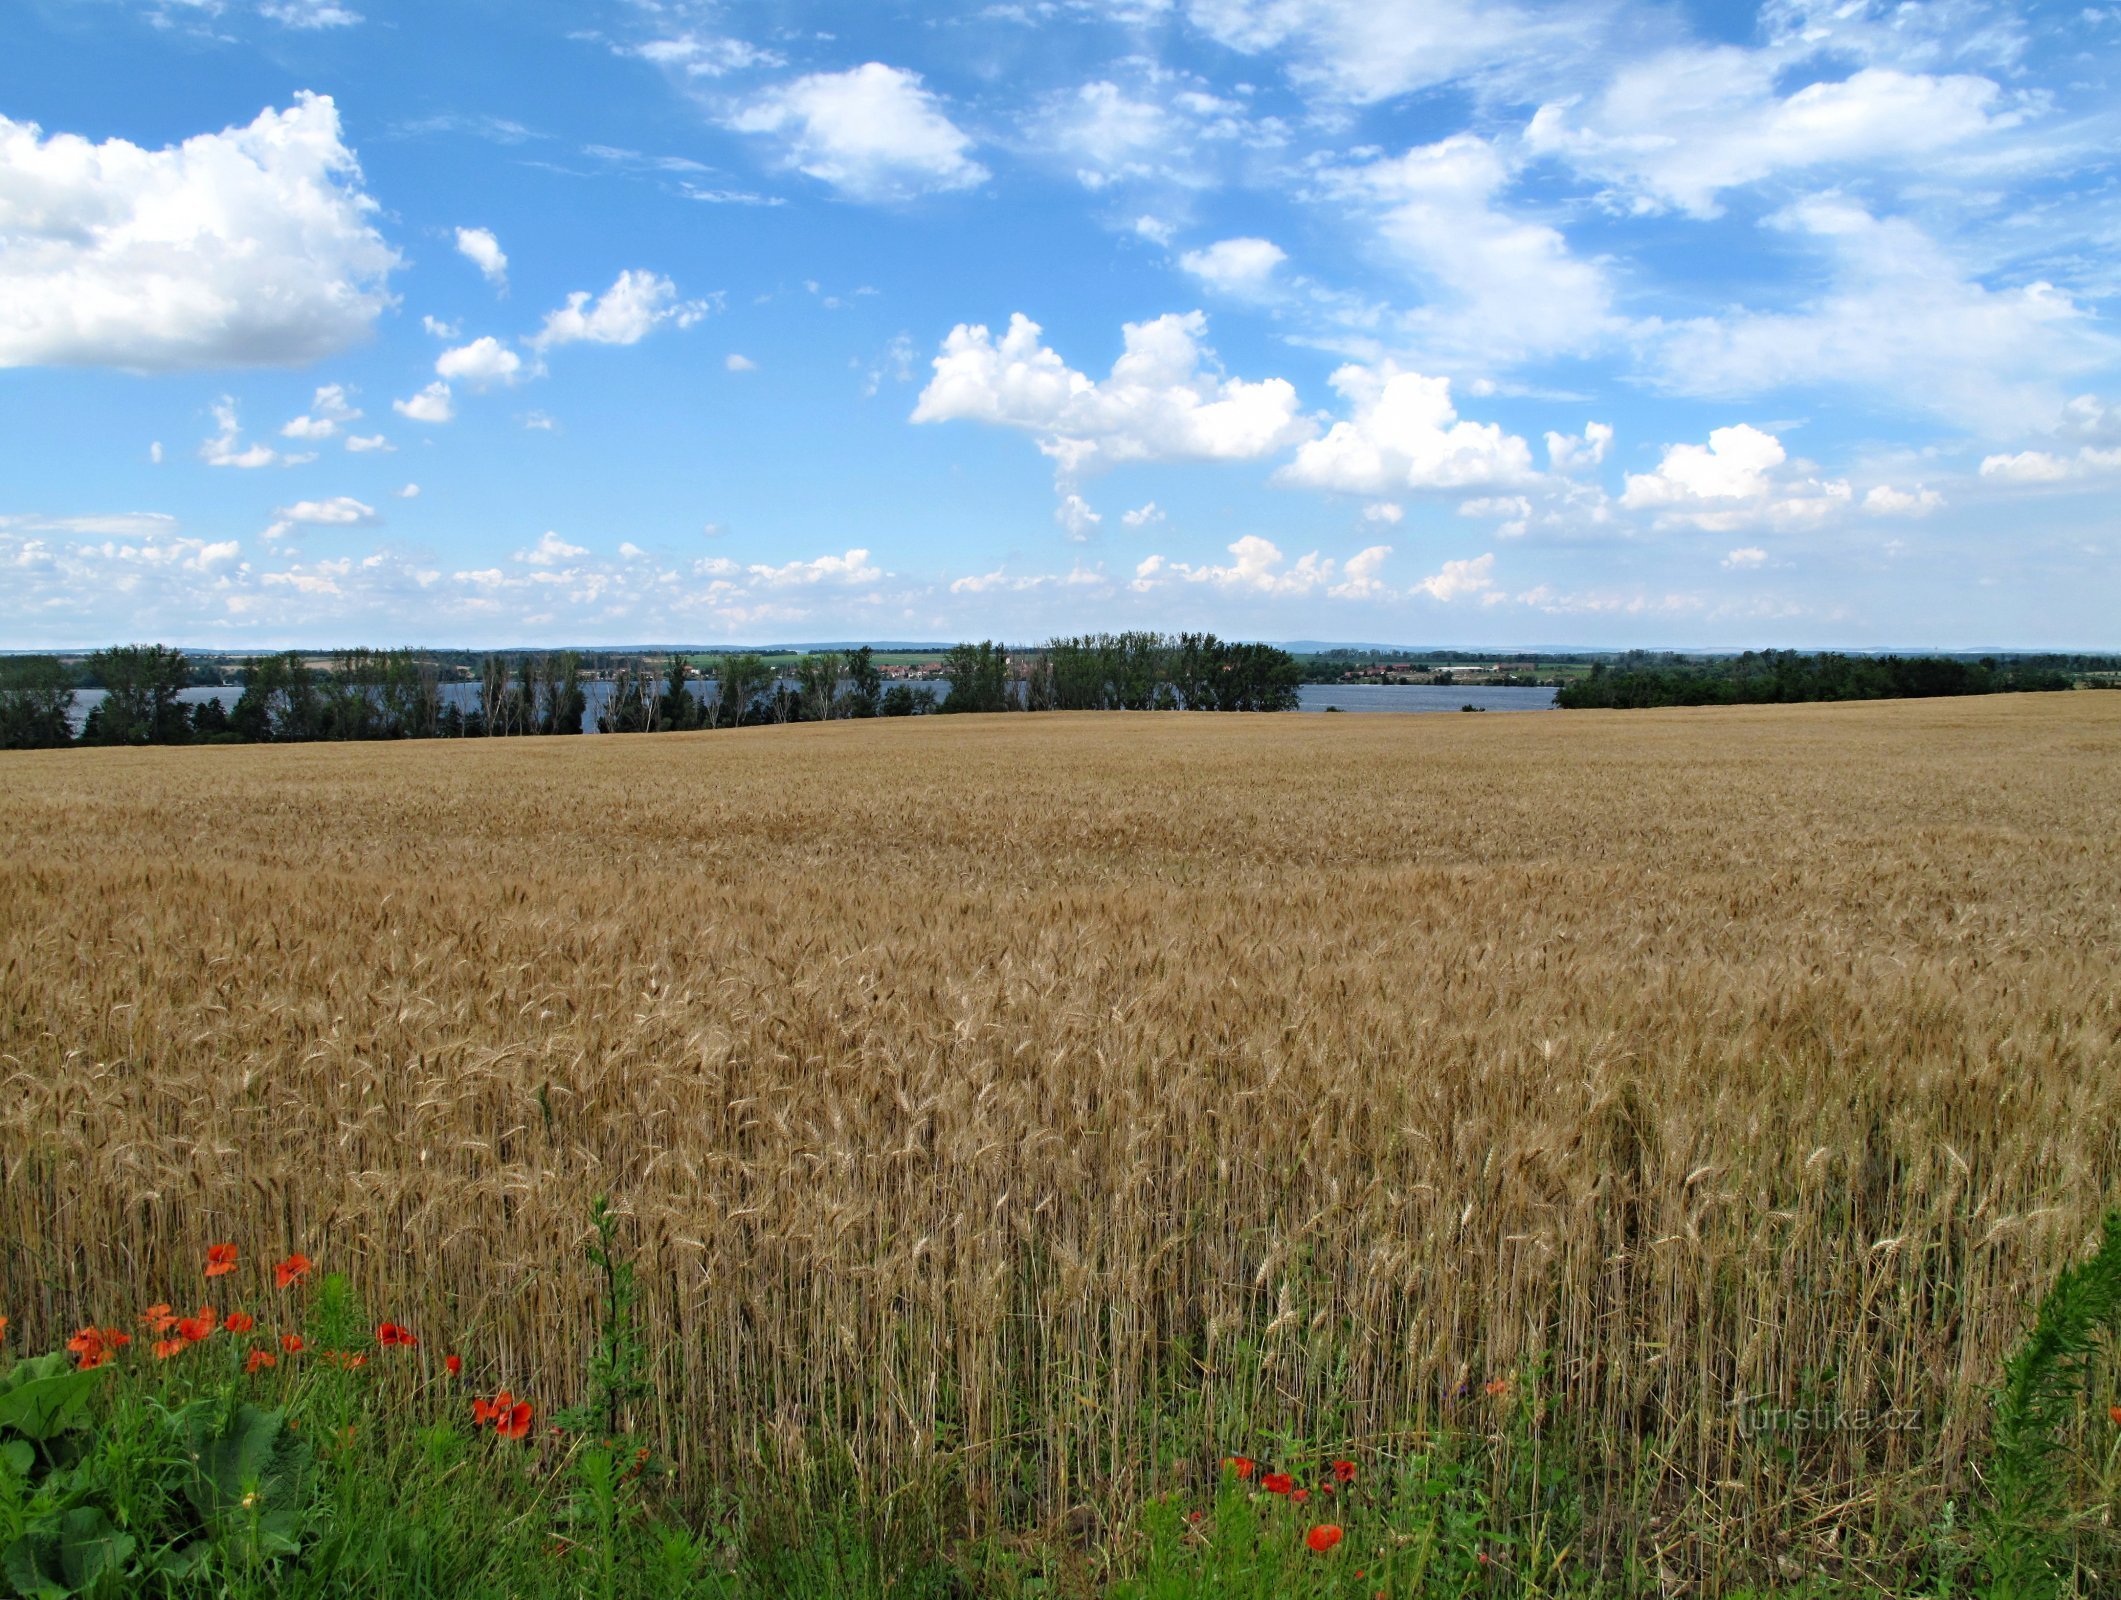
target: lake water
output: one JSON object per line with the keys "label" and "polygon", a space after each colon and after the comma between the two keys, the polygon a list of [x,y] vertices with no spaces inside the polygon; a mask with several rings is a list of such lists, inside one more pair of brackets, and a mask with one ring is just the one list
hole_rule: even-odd
{"label": "lake water", "polygon": [[[1486,710],[1511,712],[1548,710],[1554,707],[1555,691],[1549,688],[1457,687],[1426,685],[1334,685],[1308,684],[1299,687],[1299,709],[1306,712],[1458,712],[1469,704]],[[608,700],[613,686],[607,679],[585,683],[584,732],[595,733],[598,712]],[[178,698],[189,705],[215,698],[231,709],[242,691],[232,687],[204,687],[181,690]],[[478,685],[450,682],[441,686],[443,701],[468,711],[478,706]],[[77,731],[90,710],[105,697],[105,690],[77,690],[72,712]],[[913,685],[933,692],[939,701],[947,696],[947,684],[938,682]],[[698,694],[711,689],[712,679],[688,685]]]}

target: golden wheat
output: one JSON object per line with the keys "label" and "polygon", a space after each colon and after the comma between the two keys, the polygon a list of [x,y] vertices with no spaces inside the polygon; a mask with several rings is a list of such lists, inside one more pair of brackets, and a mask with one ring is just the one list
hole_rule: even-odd
{"label": "golden wheat", "polygon": [[[1082,1499],[1120,1509],[1171,1459],[1208,1459],[1280,1425],[1383,1450],[1440,1421],[1481,1421],[1481,1380],[1540,1357],[1549,1405],[1587,1440],[1605,1539],[1648,1537],[1671,1570],[1708,1572],[1791,1539],[1852,1545],[1956,1486],[2026,1298],[2086,1239],[2121,1170],[2121,695],[1533,717],[1011,716],[577,740],[75,752],[0,757],[1,1306],[29,1338],[119,1313],[110,1286],[178,1282],[210,1240],[308,1252],[352,1275],[386,1314],[451,1333],[520,1389],[578,1373],[592,1318],[577,1254],[591,1196],[608,1191],[632,1221],[658,1369],[657,1425],[696,1474],[802,1469],[829,1445],[881,1490],[948,1477],[975,1525],[1028,1521]],[[1839,1405],[1919,1410],[1918,1430],[1844,1430],[1780,1455],[1741,1435],[1739,1402],[1814,1399],[1827,1372]]]}

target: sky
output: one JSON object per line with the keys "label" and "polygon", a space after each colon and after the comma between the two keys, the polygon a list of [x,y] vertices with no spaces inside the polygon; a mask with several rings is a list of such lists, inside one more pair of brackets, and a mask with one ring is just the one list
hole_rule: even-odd
{"label": "sky", "polygon": [[1233,637],[1463,645],[2121,648],[2121,6],[1694,0],[1033,0],[915,5],[883,0],[10,0],[0,68],[0,647],[735,643],[1043,637],[1095,628],[1211,629]]}

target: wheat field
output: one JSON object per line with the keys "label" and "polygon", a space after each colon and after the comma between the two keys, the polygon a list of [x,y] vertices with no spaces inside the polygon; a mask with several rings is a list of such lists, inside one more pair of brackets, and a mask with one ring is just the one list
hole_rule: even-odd
{"label": "wheat field", "polygon": [[[308,1253],[353,1277],[380,1310],[457,1341],[521,1388],[564,1400],[592,1327],[580,1249],[591,1197],[608,1192],[628,1219],[658,1375],[653,1423],[694,1482],[846,1461],[869,1491],[945,1482],[968,1526],[1032,1526],[1080,1503],[1107,1514],[1275,1429],[1389,1455],[1435,1427],[1484,1427],[1484,1383],[1516,1373],[1579,1454],[1599,1550],[1633,1546],[1681,1576],[1827,1550],[1858,1561],[1961,1490],[1990,1384],[2031,1298],[2090,1237],[2121,1168],[2121,695],[1514,717],[1067,715],[941,718],[638,737],[0,755],[0,1302],[32,1343],[170,1280],[212,1240]],[[1745,1406],[1823,1402],[1915,1417],[1767,1450],[1744,1427]]]}

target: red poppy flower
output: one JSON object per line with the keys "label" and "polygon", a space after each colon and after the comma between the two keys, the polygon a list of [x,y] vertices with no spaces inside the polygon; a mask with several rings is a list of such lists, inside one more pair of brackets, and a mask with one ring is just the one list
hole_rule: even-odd
{"label": "red poppy flower", "polygon": [[295,1354],[301,1352],[304,1348],[304,1340],[300,1335],[293,1333],[284,1333],[280,1338],[280,1343],[282,1350],[289,1354]]}
{"label": "red poppy flower", "polygon": [[1224,1465],[1233,1470],[1240,1480],[1251,1479],[1256,1469],[1256,1463],[1250,1458],[1242,1456],[1225,1457]]}
{"label": "red poppy flower", "polygon": [[211,1307],[203,1307],[195,1317],[182,1319],[175,1323],[175,1333],[187,1342],[198,1342],[210,1336],[219,1324],[218,1314]]}
{"label": "red poppy flower", "polygon": [[190,1346],[191,1341],[180,1336],[156,1341],[152,1348],[157,1360],[167,1360],[181,1353]]}
{"label": "red poppy flower", "polygon": [[531,1427],[533,1408],[529,1402],[519,1402],[508,1408],[505,1415],[497,1416],[495,1426],[497,1432],[503,1439],[518,1440],[526,1436]]}
{"label": "red poppy flower", "polygon": [[1293,1502],[1300,1504],[1306,1502],[1309,1497],[1309,1490],[1302,1488],[1295,1488],[1291,1493],[1290,1497]]}
{"label": "red poppy flower", "polygon": [[113,1357],[116,1348],[131,1342],[130,1336],[117,1329],[99,1329],[90,1324],[82,1328],[66,1342],[65,1349],[77,1357],[77,1370],[92,1370],[108,1363]]}
{"label": "red poppy flower", "polygon": [[283,1290],[306,1276],[312,1270],[313,1264],[307,1256],[297,1252],[274,1266],[276,1286]]}
{"label": "red poppy flower", "polygon": [[0,1345],[4,1345],[5,1338],[9,1325],[9,1319],[4,1316],[0,1316]]}
{"label": "red poppy flower", "polygon": [[209,1247],[204,1275],[209,1278],[225,1275],[236,1270],[238,1255],[237,1248],[232,1244],[223,1243]]}
{"label": "red poppy flower", "polygon": [[1511,1386],[1511,1379],[1506,1375],[1488,1381],[1484,1386],[1484,1392],[1491,1397],[1498,1397],[1508,1393]]}
{"label": "red poppy flower", "polygon": [[276,1366],[278,1358],[268,1351],[261,1349],[253,1349],[246,1360],[245,1369],[246,1375],[253,1375],[262,1368]]}
{"label": "red poppy flower", "polygon": [[394,1323],[386,1322],[379,1325],[376,1331],[377,1345],[386,1348],[397,1346],[409,1347],[416,1346],[418,1341],[409,1329]]}
{"label": "red poppy flower", "polygon": [[1347,1484],[1353,1482],[1357,1471],[1355,1463],[1345,1460],[1336,1460],[1331,1465],[1332,1475],[1338,1484]]}
{"label": "red poppy flower", "polygon": [[1344,1537],[1344,1530],[1337,1524],[1314,1525],[1306,1534],[1306,1544],[1313,1552],[1324,1553],[1336,1546]]}
{"label": "red poppy flower", "polygon": [[1267,1492],[1285,1496],[1291,1494],[1295,1487],[1293,1479],[1285,1473],[1270,1473],[1261,1477],[1260,1484]]}
{"label": "red poppy flower", "polygon": [[484,1398],[474,1398],[471,1408],[475,1425],[483,1426],[493,1420],[497,1410],[493,1403]]}
{"label": "red poppy flower", "polygon": [[222,1325],[229,1333],[240,1334],[251,1332],[255,1325],[255,1318],[248,1313],[236,1312],[228,1315]]}
{"label": "red poppy flower", "polygon": [[166,1303],[158,1303],[147,1308],[141,1313],[138,1320],[153,1332],[162,1333],[174,1325],[175,1319],[170,1305]]}
{"label": "red poppy flower", "polygon": [[2121,1427],[2121,1404],[2110,1406],[2109,1411],[2110,1420],[2116,1427]]}
{"label": "red poppy flower", "polygon": [[460,1376],[462,1371],[462,1358],[458,1355],[452,1354],[445,1357],[444,1366],[452,1378]]}

